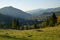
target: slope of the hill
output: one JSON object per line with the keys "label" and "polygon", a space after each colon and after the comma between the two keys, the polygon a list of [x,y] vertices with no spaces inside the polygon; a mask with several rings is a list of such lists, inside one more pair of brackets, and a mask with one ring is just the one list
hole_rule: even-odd
{"label": "slope of the hill", "polygon": [[5,29],[0,29],[0,40],[60,40],[60,25],[53,27],[49,27],[41,29],[38,29],[34,30],[36,29],[32,30],[13,30],[9,29],[5,30],[7,29],[3,30]]}

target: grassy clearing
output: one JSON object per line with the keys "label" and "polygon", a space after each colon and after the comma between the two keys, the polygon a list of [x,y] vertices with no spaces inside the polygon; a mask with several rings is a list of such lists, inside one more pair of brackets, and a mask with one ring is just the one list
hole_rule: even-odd
{"label": "grassy clearing", "polygon": [[55,27],[51,27],[40,29],[38,29],[34,30],[36,29],[32,30],[15,30],[7,29],[3,30],[5,29],[0,29],[0,40],[60,40],[60,25]]}

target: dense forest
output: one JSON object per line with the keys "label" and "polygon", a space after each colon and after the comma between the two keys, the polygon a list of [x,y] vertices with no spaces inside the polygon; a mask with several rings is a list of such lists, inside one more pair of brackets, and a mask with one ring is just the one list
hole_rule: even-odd
{"label": "dense forest", "polygon": [[32,23],[28,22],[24,23],[19,20],[18,18],[14,18],[9,22],[12,22],[8,25],[9,24],[0,24],[0,28],[3,29],[13,29],[20,30],[24,30],[35,29],[44,28],[49,26],[53,26],[52,27],[59,24],[57,21],[57,18],[54,12],[52,12],[53,14],[48,17],[45,18],[47,19],[43,21],[42,19],[42,21],[38,21],[38,19],[36,19],[32,21],[30,22]]}

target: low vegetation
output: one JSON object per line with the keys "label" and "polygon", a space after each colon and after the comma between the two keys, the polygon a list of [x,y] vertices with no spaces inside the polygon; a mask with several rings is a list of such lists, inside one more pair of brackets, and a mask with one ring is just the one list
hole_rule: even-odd
{"label": "low vegetation", "polygon": [[59,23],[60,21],[60,16],[56,17],[59,19],[57,19]]}
{"label": "low vegetation", "polygon": [[6,29],[0,29],[0,40],[60,40],[60,25],[57,26],[53,27],[50,27],[38,29],[26,30],[18,30]]}

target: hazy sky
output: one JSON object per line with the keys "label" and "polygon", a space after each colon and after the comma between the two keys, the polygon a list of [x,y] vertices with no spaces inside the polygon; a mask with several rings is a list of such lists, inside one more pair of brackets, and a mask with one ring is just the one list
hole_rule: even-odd
{"label": "hazy sky", "polygon": [[12,6],[19,9],[26,11],[35,9],[42,8],[49,8],[60,7],[60,0],[0,0],[0,8],[7,6]]}

